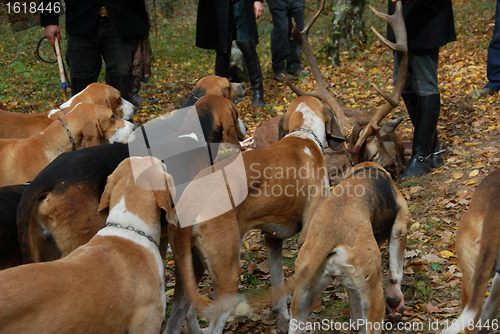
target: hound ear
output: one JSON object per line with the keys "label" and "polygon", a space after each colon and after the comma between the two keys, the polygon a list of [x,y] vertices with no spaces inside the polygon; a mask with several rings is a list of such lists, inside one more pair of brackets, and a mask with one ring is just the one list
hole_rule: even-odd
{"label": "hound ear", "polygon": [[113,189],[116,184],[116,182],[115,178],[112,174],[108,176],[107,181],[103,194],[102,194],[98,208],[98,213],[102,218],[106,219],[109,213],[110,197]]}
{"label": "hound ear", "polygon": [[342,134],[336,118],[333,112],[328,108],[326,108],[327,119],[326,126],[326,139],[328,144],[331,149],[336,150],[341,149],[345,142],[345,138]]}
{"label": "hound ear", "polygon": [[288,135],[288,113],[286,113],[282,115],[278,124],[278,141],[282,139],[287,133]]}
{"label": "hound ear", "polygon": [[88,123],[83,127],[82,132],[83,139],[85,142],[85,148],[86,148],[99,145],[101,139],[99,133],[97,129],[97,125],[93,123]]}
{"label": "hound ear", "polygon": [[240,140],[243,136],[240,130],[237,116],[238,114],[236,106],[228,100],[229,106],[228,104],[227,112],[224,112],[220,119],[220,123],[222,127],[222,142],[229,143],[241,148],[240,144]]}
{"label": "hound ear", "polygon": [[[231,84],[229,80],[227,78],[226,80],[223,87],[221,87],[221,92],[223,97],[225,97],[229,99],[231,94],[230,87]],[[227,82],[227,86],[226,84]]]}
{"label": "hound ear", "polygon": [[343,135],[337,122],[337,120],[333,111],[328,108],[326,108],[327,113],[330,119],[326,124],[326,131],[327,135],[334,138],[338,140],[345,141],[345,137]]}
{"label": "hound ear", "polygon": [[106,86],[106,97],[107,107],[111,108],[116,116],[123,118],[123,111],[121,107],[122,102],[120,98],[121,94],[119,90],[111,86]]}
{"label": "hound ear", "polygon": [[156,190],[154,191],[157,203],[159,207],[163,209],[166,213],[166,221],[174,227],[177,227],[177,221],[175,211],[173,207],[173,202],[175,198],[176,194],[175,186],[172,177],[167,173],[165,173],[164,180],[165,180],[165,184],[167,188],[166,190]]}

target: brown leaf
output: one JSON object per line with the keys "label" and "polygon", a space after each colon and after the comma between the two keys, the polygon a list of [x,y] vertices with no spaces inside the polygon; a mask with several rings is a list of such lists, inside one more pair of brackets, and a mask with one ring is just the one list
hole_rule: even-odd
{"label": "brown leaf", "polygon": [[429,303],[426,304],[427,311],[430,313],[435,313],[440,312],[440,309],[429,302]]}
{"label": "brown leaf", "polygon": [[261,272],[265,273],[269,273],[269,269],[268,265],[264,262],[261,262],[257,267]]}
{"label": "brown leaf", "polygon": [[248,265],[247,269],[248,273],[252,274],[258,267],[257,264],[253,263],[252,263]]}

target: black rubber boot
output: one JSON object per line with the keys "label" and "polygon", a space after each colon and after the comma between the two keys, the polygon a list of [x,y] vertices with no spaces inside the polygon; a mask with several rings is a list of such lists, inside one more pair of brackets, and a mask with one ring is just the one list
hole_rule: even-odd
{"label": "black rubber boot", "polygon": [[[409,116],[414,127],[416,127],[416,113],[418,108],[419,102],[419,98],[416,94],[412,93],[413,94],[403,94],[402,97],[405,103]],[[438,168],[444,165],[443,155],[442,157],[441,149],[438,136],[438,131],[436,130],[431,150],[432,155],[431,156],[431,168]]]}
{"label": "black rubber boot", "polygon": [[132,87],[133,77],[132,73],[128,74],[122,74],[118,75],[116,74],[106,73],[109,81],[109,85],[113,86],[121,92],[121,97],[128,101],[132,103]]}
{"label": "black rubber boot", "polygon": [[132,103],[137,107],[139,107],[136,109],[141,109],[141,105],[144,103],[149,104],[155,104],[159,102],[159,100],[158,99],[150,100],[145,99],[140,96],[139,95],[139,91],[141,86],[141,82],[135,77],[133,78],[132,93]]}
{"label": "black rubber boot", "polygon": [[88,85],[92,83],[97,82],[97,76],[86,77],[84,78],[75,77],[71,76],[71,83],[72,95],[74,95],[85,89]]}
{"label": "black rubber boot", "polygon": [[230,57],[231,49],[230,46],[228,52],[224,53],[225,52],[216,51],[215,73],[215,75],[222,77],[229,78],[230,70],[229,65],[230,67]]}
{"label": "black rubber boot", "polygon": [[434,142],[434,138],[439,117],[440,109],[440,94],[431,94],[433,95],[420,96],[415,119],[415,128],[414,133],[412,155],[409,164],[401,174],[400,179],[404,179],[416,176],[420,176],[428,173],[431,169],[431,152]]}
{"label": "black rubber boot", "polygon": [[259,107],[263,107],[265,104],[264,99],[263,78],[259,58],[254,45],[252,41],[242,42],[237,41],[237,44],[243,54],[248,70],[249,78],[251,86],[252,92],[252,105],[254,108]]}

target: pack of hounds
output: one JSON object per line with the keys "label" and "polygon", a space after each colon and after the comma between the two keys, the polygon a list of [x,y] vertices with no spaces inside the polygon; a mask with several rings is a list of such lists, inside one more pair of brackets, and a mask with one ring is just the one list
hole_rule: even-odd
{"label": "pack of hounds", "polygon": [[[179,112],[139,127],[132,124],[134,109],[114,88],[95,82],[53,111],[37,114],[22,114],[0,110],[0,333],[222,333],[237,300],[241,243],[248,231],[262,231],[268,256],[271,290],[259,298],[271,298],[276,319],[274,327],[283,333],[303,333],[315,300],[337,278],[347,290],[351,319],[358,333],[382,333],[381,322],[400,322],[405,306],[401,289],[409,210],[406,202],[392,179],[402,167],[402,142],[394,130],[401,120],[372,124],[373,117],[308,96],[294,98],[283,115],[266,126],[276,130],[252,150],[241,148],[248,130],[239,118],[236,103],[244,97],[244,86],[213,75],[199,80]],[[478,187],[466,214],[458,224],[456,247],[462,274],[462,314],[445,333],[476,332],[473,323],[493,321],[500,306],[498,273],[494,277],[489,298],[482,305],[492,271],[498,272],[500,229],[495,224],[500,196],[500,169],[489,174]],[[282,259],[282,242],[300,233],[294,276],[285,282]],[[170,251],[175,263],[175,295],[166,319],[165,262]],[[198,294],[198,283],[208,270],[214,291],[210,306]],[[380,247],[387,241],[389,255],[387,277],[384,284]],[[331,167],[347,171],[342,180],[331,180]],[[197,316],[202,311],[209,319],[209,325],[201,329]],[[399,100],[398,91],[392,99]]]}

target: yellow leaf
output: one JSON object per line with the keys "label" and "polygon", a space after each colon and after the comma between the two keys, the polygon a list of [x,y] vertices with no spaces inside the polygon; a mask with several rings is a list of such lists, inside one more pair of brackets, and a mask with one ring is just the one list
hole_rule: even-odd
{"label": "yellow leaf", "polygon": [[479,174],[479,170],[473,170],[473,171],[469,173],[469,177],[474,177],[478,175]]}
{"label": "yellow leaf", "polygon": [[249,307],[248,303],[244,302],[241,303],[237,305],[239,306],[236,307],[235,314],[239,316],[243,316],[248,315],[250,307]]}
{"label": "yellow leaf", "polygon": [[453,172],[452,176],[453,176],[454,179],[459,179],[464,175],[460,172]]}
{"label": "yellow leaf", "polygon": [[455,180],[452,179],[450,179],[444,182],[447,184],[451,183]]}
{"label": "yellow leaf", "polygon": [[169,265],[173,265],[174,264],[174,260],[171,260],[166,263]]}
{"label": "yellow leaf", "polygon": [[167,296],[172,296],[174,294],[175,290],[176,289],[171,289],[165,292],[166,297]]}
{"label": "yellow leaf", "polygon": [[[209,303],[210,302],[210,298],[205,296],[197,296],[199,300],[205,303]],[[174,290],[173,288],[172,290]]]}
{"label": "yellow leaf", "polygon": [[440,253],[440,255],[442,258],[446,258],[446,259],[451,257],[455,257],[455,255],[450,251],[446,250],[442,250]]}
{"label": "yellow leaf", "polygon": [[470,180],[469,181],[464,184],[466,185],[471,185],[475,184],[475,181],[472,179]]}

